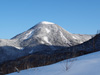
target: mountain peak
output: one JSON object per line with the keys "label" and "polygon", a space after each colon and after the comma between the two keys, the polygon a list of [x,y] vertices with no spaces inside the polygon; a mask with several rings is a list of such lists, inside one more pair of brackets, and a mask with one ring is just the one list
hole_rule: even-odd
{"label": "mountain peak", "polygon": [[43,21],[38,24],[54,24],[54,23],[46,21]]}

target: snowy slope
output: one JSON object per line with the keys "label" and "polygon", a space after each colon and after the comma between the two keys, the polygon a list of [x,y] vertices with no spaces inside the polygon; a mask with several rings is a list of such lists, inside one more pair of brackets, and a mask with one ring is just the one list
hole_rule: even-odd
{"label": "snowy slope", "polygon": [[34,68],[29,69],[20,71],[20,73],[14,72],[16,73],[6,74],[9,75],[100,75],[100,52],[97,52],[93,53],[86,55],[75,58],[76,59],[72,62],[67,63],[70,64],[68,66],[72,65],[71,66],[70,69],[66,71],[66,60],[59,62],[58,63],[46,66]]}

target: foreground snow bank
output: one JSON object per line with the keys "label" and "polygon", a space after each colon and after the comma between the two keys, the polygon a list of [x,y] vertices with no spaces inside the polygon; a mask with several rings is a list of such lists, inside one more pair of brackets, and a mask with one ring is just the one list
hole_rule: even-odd
{"label": "foreground snow bank", "polygon": [[97,52],[93,53],[86,55],[75,58],[76,59],[78,59],[73,61],[74,62],[69,62],[67,65],[69,64],[70,65],[71,63],[70,69],[66,71],[66,64],[66,60],[59,62],[58,63],[46,66],[34,68],[29,69],[20,71],[20,73],[14,72],[16,73],[6,74],[9,75],[100,75],[100,52]]}

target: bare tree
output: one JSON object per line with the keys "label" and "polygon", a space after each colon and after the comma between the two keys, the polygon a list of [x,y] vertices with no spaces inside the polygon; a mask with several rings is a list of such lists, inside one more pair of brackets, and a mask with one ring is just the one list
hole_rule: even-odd
{"label": "bare tree", "polygon": [[15,68],[15,69],[19,74],[20,70],[16,67]]}

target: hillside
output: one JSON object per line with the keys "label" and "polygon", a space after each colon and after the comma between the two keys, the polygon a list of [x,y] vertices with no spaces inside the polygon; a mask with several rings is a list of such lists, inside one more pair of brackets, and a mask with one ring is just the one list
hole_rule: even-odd
{"label": "hillside", "polygon": [[20,58],[15,60],[6,62],[2,64],[0,68],[1,69],[1,73],[2,72],[5,74],[13,72],[16,72],[16,68],[14,67],[16,67],[20,70],[27,69],[29,68],[42,66],[49,65],[63,60],[75,57],[86,54],[93,52],[98,51],[100,50],[100,34],[97,34],[97,35],[88,41],[81,44],[75,46],[69,47],[63,49],[53,50],[54,51],[50,50],[44,50],[37,52],[34,53]]}
{"label": "hillside", "polygon": [[[85,55],[72,59],[69,60],[75,60],[71,62],[68,62],[65,60],[51,65],[39,67],[27,69],[28,70],[23,70],[18,73],[17,72],[9,74],[6,75],[100,75],[100,70],[99,72],[100,68],[99,65],[100,67],[100,52],[96,52],[94,53],[93,53]],[[70,67],[69,68],[66,72],[66,67]]]}

